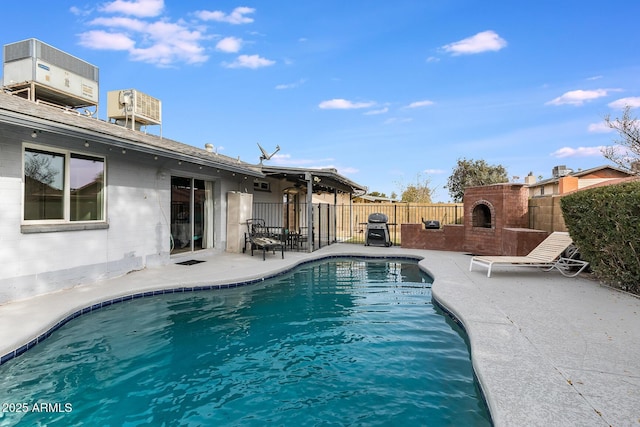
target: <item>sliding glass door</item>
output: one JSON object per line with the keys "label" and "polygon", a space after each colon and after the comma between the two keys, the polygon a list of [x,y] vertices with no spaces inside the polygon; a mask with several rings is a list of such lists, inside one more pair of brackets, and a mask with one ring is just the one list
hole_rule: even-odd
{"label": "sliding glass door", "polygon": [[197,179],[173,176],[171,180],[171,216],[172,254],[199,250],[213,247],[213,214],[212,183]]}

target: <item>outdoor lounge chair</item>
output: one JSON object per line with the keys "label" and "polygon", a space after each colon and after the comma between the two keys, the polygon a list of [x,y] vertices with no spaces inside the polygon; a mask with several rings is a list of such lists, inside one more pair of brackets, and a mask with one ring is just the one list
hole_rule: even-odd
{"label": "outdoor lounge chair", "polygon": [[[588,262],[563,256],[563,253],[573,244],[572,240],[567,232],[554,232],[543,241],[526,256],[473,256],[470,263],[469,271],[471,271],[474,265],[487,267],[487,277],[491,277],[491,270],[494,265],[501,265],[515,267],[539,267],[544,268],[549,271],[555,268],[559,270],[562,274],[568,277],[574,277],[584,270],[587,266]],[[578,252],[575,250],[571,256],[575,256]]]}
{"label": "outdoor lounge chair", "polygon": [[262,249],[263,255],[263,260],[266,260],[266,251],[273,251],[274,255],[277,249],[281,250],[282,258],[284,258],[284,253],[285,243],[282,239],[270,232],[268,228],[266,227],[263,219],[249,219],[247,222],[247,227],[248,231],[247,236],[247,243],[249,243],[252,257],[254,249]]}

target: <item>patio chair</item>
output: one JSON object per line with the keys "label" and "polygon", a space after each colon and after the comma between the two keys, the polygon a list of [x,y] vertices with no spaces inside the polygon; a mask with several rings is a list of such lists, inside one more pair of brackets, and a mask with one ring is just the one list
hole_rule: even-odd
{"label": "patio chair", "polygon": [[262,249],[263,255],[263,260],[266,260],[266,251],[272,251],[274,254],[277,249],[281,250],[282,258],[284,258],[284,254],[285,242],[281,239],[271,233],[265,224],[264,220],[256,218],[247,220],[247,234],[246,239],[250,246],[251,253],[252,257],[254,249]]}
{"label": "patio chair", "polygon": [[559,270],[562,275],[569,277],[573,277],[577,275],[587,267],[589,263],[572,257],[579,253],[575,250],[568,258],[562,255],[573,243],[571,238],[567,232],[555,232],[551,234],[526,256],[473,256],[470,263],[469,271],[472,271],[474,265],[487,267],[487,277],[491,277],[491,270],[494,265],[501,265],[515,267],[540,267],[548,271],[555,269]]}

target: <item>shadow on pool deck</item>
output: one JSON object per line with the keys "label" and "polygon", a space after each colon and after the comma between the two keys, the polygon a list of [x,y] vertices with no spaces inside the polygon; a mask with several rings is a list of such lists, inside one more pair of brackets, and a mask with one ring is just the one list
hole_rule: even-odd
{"label": "shadow on pool deck", "polygon": [[267,260],[246,254],[231,254],[217,251],[203,252],[176,259],[175,262],[193,260],[206,261],[190,265],[175,264],[144,270],[113,279],[6,304],[0,306],[0,356],[7,356],[53,327],[72,313],[95,304],[122,296],[173,288],[216,285],[257,280],[289,270],[302,262],[333,256],[350,256],[413,257],[422,258],[420,265],[434,277],[433,297],[461,321],[469,336],[473,365],[486,397],[494,423],[498,426],[603,426],[640,425],[640,303],[640,299],[602,286],[586,278],[567,278],[556,272],[546,273],[536,269],[497,269],[489,279],[483,271],[468,271],[469,256],[461,253],[393,248],[364,247],[360,245],[336,244],[312,253],[286,252],[285,259],[267,254]]}

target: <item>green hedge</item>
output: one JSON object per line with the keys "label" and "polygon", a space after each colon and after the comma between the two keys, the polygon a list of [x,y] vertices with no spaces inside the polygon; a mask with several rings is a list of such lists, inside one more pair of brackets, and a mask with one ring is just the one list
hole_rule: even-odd
{"label": "green hedge", "polygon": [[589,261],[591,269],[598,279],[609,285],[640,295],[640,181],[619,184],[575,192],[560,199],[565,222],[572,238],[580,250],[582,259]]}

